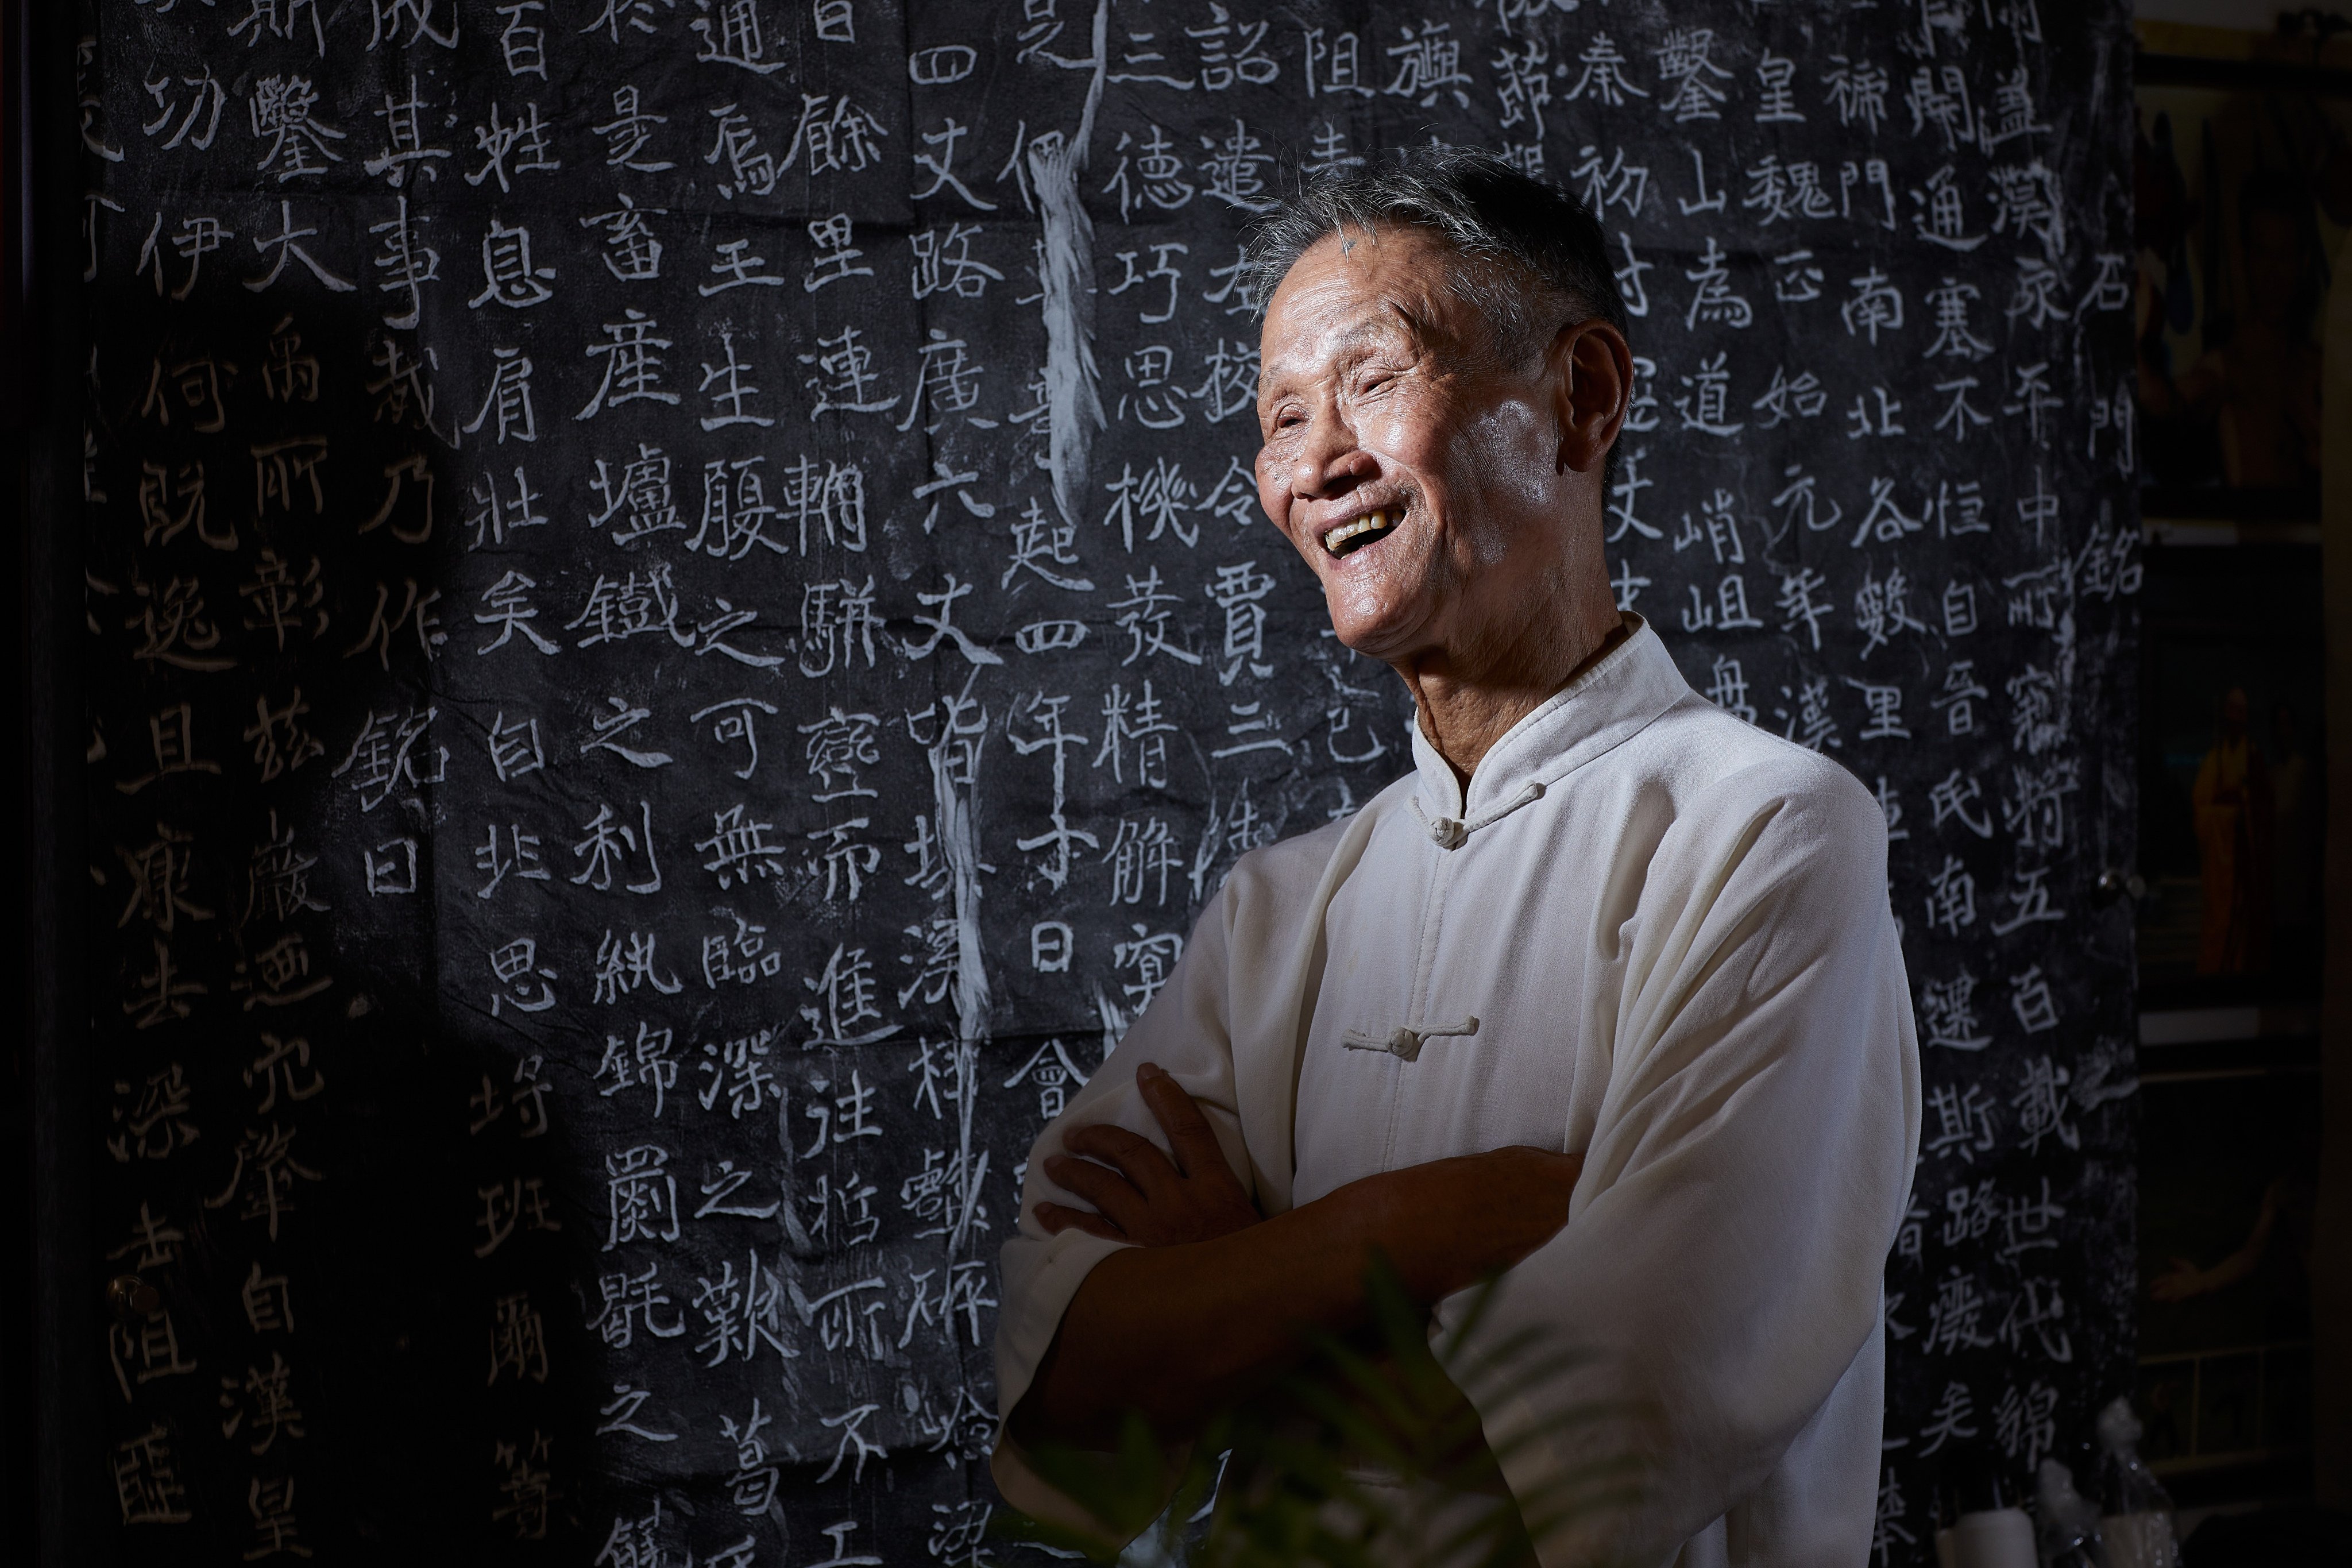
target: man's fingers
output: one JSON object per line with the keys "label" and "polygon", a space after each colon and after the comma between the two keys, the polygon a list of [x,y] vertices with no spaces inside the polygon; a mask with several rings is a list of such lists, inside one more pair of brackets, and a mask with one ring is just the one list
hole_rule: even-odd
{"label": "man's fingers", "polygon": [[1041,1226],[1052,1236],[1071,1228],[1105,1239],[1126,1240],[1125,1233],[1102,1215],[1048,1202],[1040,1202],[1034,1210]]}
{"label": "man's fingers", "polygon": [[1118,1173],[1087,1160],[1064,1155],[1046,1158],[1044,1167],[1046,1174],[1055,1184],[1086,1202],[1125,1231],[1141,1224],[1148,1213],[1148,1202],[1142,1194]]}
{"label": "man's fingers", "polygon": [[1190,1178],[1213,1170],[1230,1173],[1214,1132],[1192,1096],[1170,1075],[1151,1062],[1138,1067],[1139,1090],[1171,1141],[1178,1171]]}
{"label": "man's fingers", "polygon": [[1075,1130],[1063,1139],[1066,1150],[1113,1166],[1139,1190],[1148,1194],[1157,1193],[1177,1175],[1177,1168],[1160,1150],[1148,1139],[1127,1129],[1111,1124],[1097,1124]]}

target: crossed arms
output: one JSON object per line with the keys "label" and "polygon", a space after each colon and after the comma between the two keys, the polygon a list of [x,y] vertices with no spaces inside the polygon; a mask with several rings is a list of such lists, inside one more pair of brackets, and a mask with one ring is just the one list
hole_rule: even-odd
{"label": "crossed arms", "polygon": [[1189,1436],[1217,1411],[1256,1394],[1305,1353],[1304,1331],[1349,1331],[1364,1315],[1364,1269],[1376,1249],[1386,1256],[1412,1299],[1426,1306],[1517,1263],[1563,1226],[1583,1157],[1517,1146],[1373,1174],[1272,1218],[1262,1218],[1231,1170],[1205,1118],[1175,1079],[1150,1062],[1137,1068],[1138,1090],[1169,1138],[1173,1158],[1136,1132],[1108,1124],[1074,1130],[1044,1167],[1055,1184],[1093,1205],[1095,1213],[1043,1201],[1035,1217],[1050,1234],[1068,1229],[1137,1244],[1104,1258],[1081,1284],[1009,1426],[1016,1439],[1111,1447],[1124,1412],[1136,1410],[1163,1436]]}
{"label": "crossed arms", "polygon": [[[1364,1317],[1360,1264],[1375,1244],[1449,1326],[1460,1287],[1503,1268],[1506,1281],[1480,1319],[1480,1341],[1548,1331],[1589,1357],[1552,1384],[1474,1390],[1516,1496],[1535,1495],[1604,1446],[1650,1455],[1650,1492],[1637,1517],[1606,1524],[1612,1549],[1670,1552],[1735,1506],[1778,1531],[1792,1562],[1865,1555],[1878,1472],[1881,1281],[1918,1151],[1917,1058],[1901,952],[1885,897],[1884,820],[1873,797],[1835,765],[1775,750],[1724,784],[1693,794],[1648,865],[1641,921],[1626,927],[1622,991],[1591,1037],[1564,1043],[1561,1069],[1593,1075],[1559,1133],[1584,1161],[1517,1148],[1387,1173],[1265,1220],[1227,1183],[1279,1198],[1292,1184],[1291,1052],[1304,1003],[1273,937],[1307,917],[1265,877],[1237,872],[1156,1003],[1073,1106],[1069,1120],[1122,1125],[1048,1132],[1029,1172],[1020,1234],[1008,1243],[997,1353],[1010,1429],[993,1464],[1009,1500],[1033,1512],[1070,1505],[1026,1463],[1025,1446],[1102,1440],[1124,1409],[1138,1409],[1170,1438],[1300,1363],[1299,1326],[1345,1331]],[[1654,1414],[1558,1441],[1538,1436],[1595,1402]],[[1150,1058],[1202,1097],[1196,1113],[1173,1084],[1132,1066]],[[1571,1531],[1547,1561],[1578,1561],[1584,1535]],[[1321,869],[1273,864],[1295,886]]]}

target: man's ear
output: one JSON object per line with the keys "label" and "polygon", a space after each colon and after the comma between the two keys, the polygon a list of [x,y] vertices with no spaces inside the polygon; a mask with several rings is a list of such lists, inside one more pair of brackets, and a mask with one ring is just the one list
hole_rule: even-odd
{"label": "man's ear", "polygon": [[1632,355],[1624,336],[1609,321],[1594,317],[1561,328],[1547,355],[1559,436],[1555,465],[1559,471],[1589,472],[1601,465],[1623,420],[1631,396],[1633,379]]}

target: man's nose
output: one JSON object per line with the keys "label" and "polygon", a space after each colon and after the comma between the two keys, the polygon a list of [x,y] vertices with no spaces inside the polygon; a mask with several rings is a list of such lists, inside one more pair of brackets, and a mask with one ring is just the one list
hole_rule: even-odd
{"label": "man's nose", "polygon": [[1294,493],[1318,498],[1344,492],[1370,477],[1377,468],[1370,456],[1362,450],[1350,426],[1334,412],[1327,411],[1314,418],[1307,437],[1293,461],[1291,478]]}

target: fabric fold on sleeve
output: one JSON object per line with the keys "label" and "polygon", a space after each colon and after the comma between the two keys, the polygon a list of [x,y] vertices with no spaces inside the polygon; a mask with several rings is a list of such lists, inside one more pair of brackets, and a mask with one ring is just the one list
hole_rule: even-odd
{"label": "fabric fold on sleeve", "polygon": [[[1135,1068],[1148,1059],[1165,1068],[1199,1104],[1231,1168],[1263,1215],[1290,1208],[1293,1155],[1292,1110],[1299,1028],[1313,1002],[1313,975],[1324,910],[1333,889],[1353,865],[1398,787],[1393,785],[1350,819],[1244,854],[1201,916],[1170,978],[1099,1069],[1040,1135],[1028,1158],[1014,1232],[1004,1247],[995,1351],[1000,1426],[991,1467],[1005,1497],[1026,1512],[1080,1530],[1096,1528],[1076,1503],[1046,1483],[1003,1425],[1027,1392],[1077,1289],[1090,1271],[1120,1245],[1071,1231],[1049,1237],[1033,1216],[1039,1199],[1088,1207],[1045,1178],[1042,1166],[1069,1131],[1089,1123],[1117,1123],[1168,1149],[1166,1136],[1137,1089]],[[1171,1491],[1181,1472],[1182,1448],[1168,1454],[1165,1486]]]}
{"label": "fabric fold on sleeve", "polygon": [[[1081,1284],[1101,1260],[1132,1243],[1103,1239],[1073,1228],[1050,1236],[1034,1216],[1040,1200],[1084,1209],[1090,1205],[1045,1177],[1044,1161],[1064,1150],[1063,1138],[1079,1127],[1111,1123],[1141,1134],[1166,1152],[1169,1141],[1138,1089],[1135,1068],[1143,1061],[1156,1062],[1198,1101],[1234,1171],[1256,1199],[1242,1134],[1225,999],[1230,891],[1226,891],[1205,909],[1165,986],[1096,1072],[1043,1131],[1027,1157],[1015,1232],[1003,1247],[995,1354],[1000,1423],[991,1468],[1006,1500],[1033,1517],[1097,1538],[1113,1539],[1103,1524],[1039,1476],[1029,1457],[1005,1430],[1005,1422],[1027,1392]],[[1166,1489],[1172,1492],[1189,1448],[1179,1445],[1167,1450]]]}

